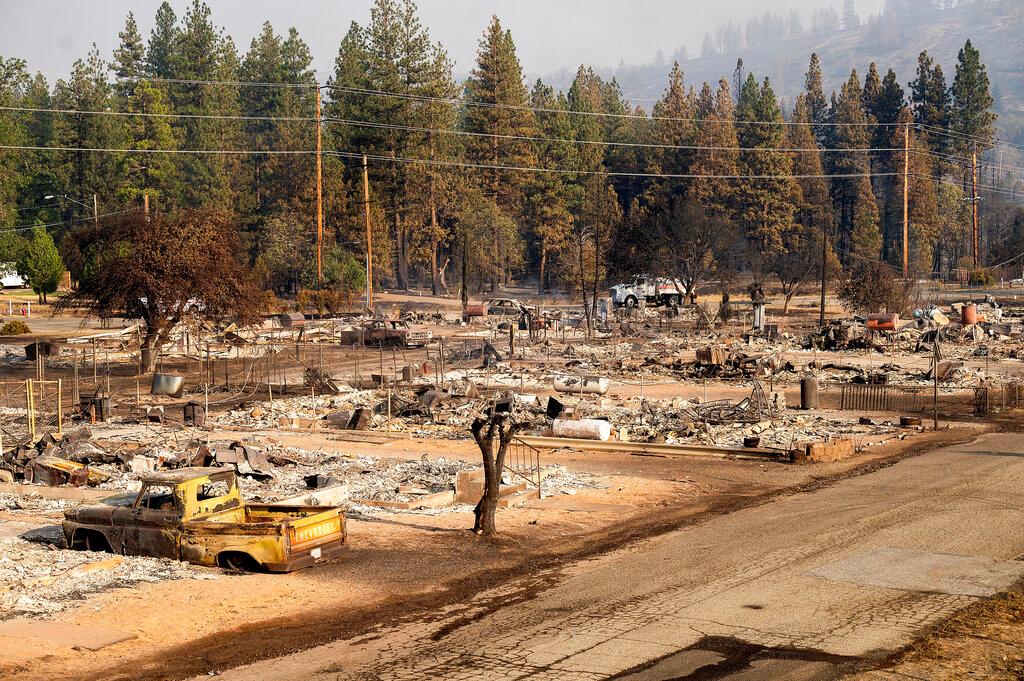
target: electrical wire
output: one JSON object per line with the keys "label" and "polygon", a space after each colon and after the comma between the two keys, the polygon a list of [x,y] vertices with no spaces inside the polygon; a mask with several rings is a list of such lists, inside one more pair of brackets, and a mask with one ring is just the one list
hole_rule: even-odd
{"label": "electrical wire", "polygon": [[557,143],[636,148],[705,151],[714,151],[795,152],[843,153],[866,152],[890,152],[903,151],[903,148],[853,148],[849,149],[769,147],[735,147],[623,142],[603,140],[594,140],[555,138],[539,136],[513,135],[438,128],[431,128],[329,117],[324,117],[324,122],[353,126],[425,133],[435,133],[487,138],[505,139],[547,143]]}
{"label": "electrical wire", "polygon": [[573,175],[597,175],[613,177],[640,177],[670,179],[719,179],[742,180],[800,179],[830,179],[897,176],[902,173],[860,173],[838,174],[789,174],[767,175],[746,175],[742,174],[720,175],[669,173],[646,173],[595,171],[535,167],[531,166],[509,166],[429,159],[373,155],[347,151],[333,151],[324,153],[353,160],[365,157],[370,160],[389,162],[434,165],[480,169],[501,170],[519,172],[536,172],[557,173]]}
{"label": "electrical wire", "polygon": [[0,106],[0,111],[43,113],[52,113],[78,115],[103,115],[131,117],[173,118],[194,119],[233,120],[266,121],[313,122],[317,121],[315,117],[230,115],[226,114],[196,114],[174,113],[132,112],[109,110],[89,110]]}
{"label": "electrical wire", "polygon": [[44,224],[31,224],[19,225],[8,228],[0,227],[0,233],[15,232],[31,230],[38,228],[45,228],[66,225],[69,223],[84,222],[92,221],[101,218],[131,212],[138,209],[133,208],[123,210],[104,213],[93,216],[86,216],[74,219]]}
{"label": "electrical wire", "polygon": [[[410,93],[398,93],[381,90],[326,84],[324,88],[350,94],[387,97],[417,101],[451,104],[461,104],[465,106],[506,110],[528,111],[546,113],[562,113],[570,116],[574,115],[623,119],[638,119],[649,122],[663,121],[674,122],[703,123],[703,119],[684,117],[658,116],[650,116],[635,114],[583,111],[573,111],[561,109],[515,105],[469,100],[463,97],[444,98]],[[867,121],[862,123],[844,123],[832,122],[814,123],[813,126],[844,127],[903,127],[904,123],[884,123]],[[749,121],[735,120],[734,125],[791,126],[804,126],[809,124],[803,122],[771,121]]]}
{"label": "electrical wire", "polygon": [[135,149],[113,148],[67,147],[58,147],[27,145],[0,145],[0,149],[13,150],[25,150],[71,152],[125,153],[130,154],[134,153],[153,154],[200,154],[223,155],[262,155],[266,154],[283,155],[311,155],[316,154],[316,150],[262,150],[240,149],[220,149],[204,150],[182,149]]}

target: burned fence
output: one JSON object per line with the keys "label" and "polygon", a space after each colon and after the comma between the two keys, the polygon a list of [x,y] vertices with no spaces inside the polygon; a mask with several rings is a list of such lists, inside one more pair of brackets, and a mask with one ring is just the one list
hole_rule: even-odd
{"label": "burned fence", "polygon": [[943,416],[963,416],[992,414],[1006,409],[1024,406],[1024,382],[1015,381],[999,386],[983,385],[971,388],[955,387],[939,387],[937,395],[933,386],[849,383],[827,386],[822,389],[822,406],[845,411],[913,413],[929,413],[936,409]]}

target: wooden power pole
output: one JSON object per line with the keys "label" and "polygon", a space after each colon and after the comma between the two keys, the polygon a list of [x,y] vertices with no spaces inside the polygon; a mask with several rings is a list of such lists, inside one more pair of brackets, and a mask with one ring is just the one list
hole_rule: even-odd
{"label": "wooden power pole", "polygon": [[973,266],[976,270],[980,265],[979,232],[979,210],[977,154],[977,146],[975,145],[972,155],[972,194],[971,198],[972,208],[972,234]]}
{"label": "wooden power pole", "polygon": [[322,259],[323,237],[323,211],[322,188],[322,146],[321,123],[322,116],[321,109],[321,89],[316,83],[316,122],[315,126],[316,144],[316,163],[317,239],[317,286],[319,291],[322,287]]}
{"label": "wooden power pole", "polygon": [[826,294],[828,241],[829,235],[826,226],[822,225],[821,235],[822,245],[821,276],[820,299],[820,303],[819,326],[824,327],[825,323]]}
{"label": "wooden power pole", "polygon": [[903,251],[902,255],[903,277],[905,280],[909,278],[909,134],[910,126],[906,124],[904,139],[904,161],[903,184],[903,222],[902,247]]}
{"label": "wooden power pole", "polygon": [[370,211],[370,204],[368,174],[368,163],[366,153],[362,157],[363,181],[364,203],[364,214],[366,234],[366,275],[367,283],[366,304],[368,309],[373,310],[372,255],[372,241]]}
{"label": "wooden power pole", "polygon": [[144,218],[147,223],[149,221],[150,209],[149,195],[146,191],[143,195]]}

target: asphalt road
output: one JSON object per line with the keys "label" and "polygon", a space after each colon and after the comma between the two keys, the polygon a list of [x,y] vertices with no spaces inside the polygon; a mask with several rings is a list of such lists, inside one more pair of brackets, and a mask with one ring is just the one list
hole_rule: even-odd
{"label": "asphalt road", "polygon": [[795,495],[722,516],[559,571],[523,579],[423,620],[410,622],[221,673],[221,679],[599,679],[613,677],[649,681],[672,679],[828,679],[869,666],[913,639],[926,625],[1006,586],[1024,575],[1024,536],[1021,532],[1024,455],[1020,453],[1021,434],[993,434],[967,445],[937,451],[810,493]]}

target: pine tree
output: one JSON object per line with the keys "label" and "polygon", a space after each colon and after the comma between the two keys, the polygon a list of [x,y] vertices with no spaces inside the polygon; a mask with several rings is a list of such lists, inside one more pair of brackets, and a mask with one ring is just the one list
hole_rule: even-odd
{"label": "pine tree", "polygon": [[[23,173],[29,163],[27,155],[21,155],[5,151],[0,153],[0,226],[11,225],[16,222],[17,211],[16,206],[20,189],[25,179]],[[15,106],[20,103],[29,80],[24,61],[0,57],[0,106]],[[22,121],[16,117],[4,114],[0,116],[0,145],[20,146],[25,144],[26,134]]]}
{"label": "pine tree", "polygon": [[180,36],[176,15],[168,2],[163,2],[158,8],[155,18],[155,25],[151,32],[146,49],[145,61],[148,75],[157,78],[174,78],[177,71],[177,55],[178,47],[177,43]]}
{"label": "pine tree", "polygon": [[[238,81],[238,61],[233,42],[213,25],[209,6],[199,0],[193,0],[182,19],[182,26],[172,43],[173,51],[168,55],[173,78],[205,82],[175,85],[169,89],[172,109],[179,113],[201,115],[235,115],[238,111],[238,87],[224,83]],[[213,154],[191,154],[177,160],[177,172],[189,180],[182,184],[181,203],[190,207],[210,204],[222,208],[233,208],[237,197],[233,180],[238,176],[240,159]],[[182,148],[201,150],[230,148],[236,141],[237,122],[224,120],[183,118],[174,123]]]}
{"label": "pine tree", "polygon": [[856,232],[859,243],[866,248],[872,248],[871,231],[877,236],[879,249],[873,256],[877,258],[880,253],[880,237],[878,224],[878,211],[869,177],[870,167],[867,149],[870,142],[866,124],[867,116],[863,104],[863,94],[856,70],[854,70],[833,102],[832,120],[836,123],[831,132],[831,148],[847,150],[843,153],[836,153],[831,160],[830,173],[847,177],[835,177],[832,182],[832,193],[839,234],[839,250],[845,255],[854,250],[853,243]]}
{"label": "pine tree", "polygon": [[917,77],[910,85],[911,90],[910,99],[913,109],[915,123],[922,127],[929,149],[937,154],[947,155],[951,149],[949,136],[940,133],[949,129],[951,122],[951,100],[941,66],[933,62],[926,50],[918,56]]}
{"label": "pine tree", "polygon": [[[59,201],[41,202],[43,196],[50,194],[59,186],[58,156],[51,152],[26,152],[18,156],[18,173],[10,176],[11,180],[20,176],[22,184],[20,191],[22,208],[19,217],[24,223],[29,218],[44,223],[60,221],[64,213]],[[27,145],[45,147],[54,146],[54,131],[55,117],[61,115],[38,111],[26,113],[23,120],[24,141]],[[40,72],[27,81],[20,104],[31,109],[53,109],[49,84]],[[15,155],[8,155],[12,161]],[[0,128],[4,124],[0,118]]]}
{"label": "pine tree", "polygon": [[979,153],[990,149],[994,144],[996,115],[992,110],[994,101],[990,91],[990,83],[986,66],[982,63],[979,52],[969,39],[960,51],[953,84],[951,88],[952,108],[951,122],[953,130],[965,138],[956,145],[958,153],[965,155],[976,147]]}
{"label": "pine tree", "polygon": [[[569,209],[578,188],[573,185],[569,176],[559,173],[536,173],[528,195],[526,215],[538,261],[538,292],[542,294],[548,289],[551,259],[557,259],[565,247],[573,224],[573,216]],[[538,79],[531,93],[531,106],[544,110],[536,113],[538,134],[546,140],[537,144],[536,156],[539,167],[552,168],[574,167],[577,163],[575,145],[571,144],[573,129],[568,112],[569,104],[564,96],[556,96],[553,89]]]}
{"label": "pine tree", "polygon": [[828,138],[828,131],[823,124],[828,121],[829,105],[824,93],[823,76],[819,58],[817,53],[812,53],[808,69],[805,75],[805,89],[807,97],[807,104],[810,116],[815,128],[815,136],[818,141],[819,145],[824,145]]}
{"label": "pine tree", "polygon": [[[130,153],[123,156],[121,171],[124,182],[118,191],[118,201],[137,204],[142,202],[143,195],[149,194],[151,206],[163,209],[172,205],[180,192],[179,179],[175,172],[173,155],[157,153]],[[125,111],[158,115],[133,117],[127,119],[128,148],[139,150],[171,150],[178,147],[170,122],[171,118],[159,116],[170,112],[164,89],[149,81],[143,80],[135,84],[125,104]]]}
{"label": "pine tree", "polygon": [[[827,181],[823,177],[823,167],[815,139],[806,95],[800,94],[797,99],[786,137],[786,146],[797,151],[791,152],[793,175],[805,176],[797,180],[796,205],[796,225],[783,235],[781,252],[773,259],[773,269],[781,283],[785,300],[783,312],[787,313],[790,300],[812,282],[820,278],[823,264],[827,268],[826,277],[838,271],[838,262],[834,254],[831,241],[833,222],[832,204]],[[823,263],[823,239],[825,263]]]}
{"label": "pine tree", "polygon": [[[92,212],[79,203],[90,203],[94,192],[101,204],[110,205],[123,181],[121,170],[123,159],[121,154],[80,151],[54,152],[54,173],[58,190],[50,193],[66,195],[74,200],[67,205],[68,213],[73,217],[91,216]],[[108,67],[94,45],[85,60],[75,60],[68,79],[56,81],[52,100],[55,108],[82,111],[103,111],[115,108],[114,95],[107,78]],[[82,113],[57,115],[54,120],[53,137],[54,146],[82,149],[99,148],[121,149],[125,136],[124,123],[111,116],[100,116]]]}
{"label": "pine tree", "polygon": [[443,249],[450,236],[455,216],[454,206],[459,189],[465,178],[461,170],[448,164],[457,163],[461,158],[462,150],[458,137],[448,132],[456,129],[458,113],[452,101],[458,97],[458,88],[452,76],[452,63],[444,49],[438,44],[433,47],[433,57],[423,92],[429,99],[424,102],[418,114],[428,131],[425,141],[425,157],[433,162],[424,166],[422,176],[417,184],[419,194],[417,200],[427,209],[422,219],[423,223],[413,229],[413,262],[426,264],[429,270],[432,292],[436,295],[443,294],[445,287],[444,280]]}
{"label": "pine tree", "polygon": [[697,127],[696,146],[704,148],[696,151],[690,168],[691,174],[701,176],[693,180],[689,190],[688,199],[700,206],[709,214],[725,220],[731,219],[733,206],[735,181],[721,178],[737,174],[738,140],[734,121],[735,109],[728,81],[724,78],[719,80],[717,92],[713,93],[709,84],[705,83],[698,98],[697,115],[700,121]]}
{"label": "pine tree", "polygon": [[[497,17],[493,17],[480,43],[476,65],[464,86],[467,101],[499,106],[467,106],[463,118],[463,127],[467,132],[483,134],[468,138],[466,146],[467,161],[483,165],[522,167],[534,165],[536,161],[532,146],[528,141],[486,135],[533,136],[536,122],[527,107],[529,100],[511,34],[503,30]],[[502,211],[514,219],[521,214],[524,192],[530,181],[526,173],[482,167],[479,174],[480,185]],[[520,258],[520,243],[508,243],[502,234],[496,233],[496,244],[503,258]],[[509,273],[509,266],[500,266],[495,272],[491,290],[496,290]]]}
{"label": "pine tree", "polygon": [[118,81],[115,85],[115,89],[122,101],[131,96],[135,83],[146,74],[146,50],[133,13],[129,11],[124,30],[119,33],[120,45],[114,52],[114,57],[111,67]]}
{"label": "pine tree", "polygon": [[795,182],[787,176],[791,174],[791,159],[782,149],[785,145],[784,121],[773,90],[767,77],[761,86],[751,73],[744,84],[736,110],[739,146],[738,174],[754,177],[738,181],[735,201],[737,222],[743,230],[748,246],[750,263],[757,270],[765,266],[781,249],[785,233],[793,227]]}

